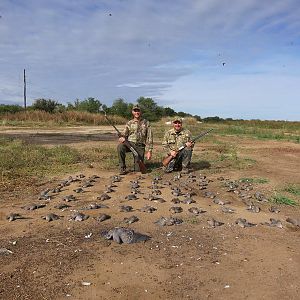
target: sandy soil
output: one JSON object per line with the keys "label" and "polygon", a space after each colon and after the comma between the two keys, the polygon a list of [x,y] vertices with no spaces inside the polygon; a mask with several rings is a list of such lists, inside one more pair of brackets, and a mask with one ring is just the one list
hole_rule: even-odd
{"label": "sandy soil", "polygon": [[[190,175],[184,175],[176,181],[176,174],[165,174],[158,183],[164,203],[155,202],[144,199],[152,192],[151,183],[159,171],[146,174],[141,177],[139,173],[129,173],[116,183],[110,199],[102,202],[96,198],[106,190],[114,173],[93,168],[82,169],[81,173],[88,177],[98,175],[92,187],[84,188],[85,192],[76,194],[73,190],[82,184],[82,180],[73,182],[59,193],[52,193],[52,200],[38,200],[40,192],[48,188],[54,188],[62,180],[80,173],[69,174],[63,178],[53,178],[43,184],[26,187],[23,194],[18,190],[3,195],[0,199],[0,247],[11,251],[6,254],[0,251],[0,299],[207,299],[298,299],[300,292],[300,229],[286,221],[287,217],[300,218],[299,207],[277,206],[281,211],[277,214],[269,212],[270,202],[257,202],[253,194],[259,191],[268,197],[274,188],[283,183],[300,183],[300,146],[292,143],[241,139],[239,143],[239,155],[254,159],[258,162],[250,168],[242,170],[230,170],[220,169],[218,174],[213,174],[206,170],[196,170]],[[265,184],[254,184],[249,191],[241,191],[251,196],[250,200],[262,210],[258,214],[247,211],[247,205],[236,192],[229,192],[224,183],[242,177],[268,178],[269,182]],[[152,237],[149,241],[132,244],[120,244],[104,238],[100,233],[117,226],[128,227]],[[171,187],[179,187],[183,194],[195,192],[191,197],[197,203],[189,204],[175,204],[171,202],[174,197]],[[227,205],[235,210],[233,214],[222,213],[222,207],[204,195],[208,191],[215,193],[219,199],[231,202]],[[160,226],[154,223],[162,216],[172,216],[183,219],[182,225]],[[55,209],[55,205],[62,202],[63,196],[74,194],[77,200],[67,203],[72,206],[64,210]],[[130,194],[133,180],[138,180],[140,186],[137,200],[126,200],[125,196]],[[69,221],[71,213],[78,210],[90,216],[85,222]],[[258,225],[243,229],[234,223],[239,217]],[[271,217],[282,221],[283,228],[271,227],[259,223],[269,222]],[[48,222],[41,218],[51,211],[63,217],[59,220]],[[25,210],[21,207],[29,203],[46,204],[43,208],[32,211]],[[26,218],[8,222],[6,217],[11,212],[19,213]],[[81,210],[92,203],[106,204],[108,208]],[[88,139],[72,143],[73,147],[99,143]],[[192,207],[200,207],[206,212],[196,216],[187,211]],[[124,217],[137,216],[139,221],[130,225],[124,224]],[[211,228],[207,222],[210,218],[223,222],[222,226]],[[158,210],[150,214],[138,210],[147,204]],[[133,206],[133,212],[119,212],[120,204]],[[101,223],[95,220],[103,212],[112,218]],[[181,206],[184,212],[172,214],[169,209],[173,206]],[[206,189],[200,190],[199,182],[209,181]],[[203,143],[201,147],[209,149],[210,145]],[[39,143],[52,144],[39,139]],[[178,199],[182,200],[186,197],[182,195]],[[104,139],[101,143],[110,143]],[[165,184],[170,180],[171,186]]]}

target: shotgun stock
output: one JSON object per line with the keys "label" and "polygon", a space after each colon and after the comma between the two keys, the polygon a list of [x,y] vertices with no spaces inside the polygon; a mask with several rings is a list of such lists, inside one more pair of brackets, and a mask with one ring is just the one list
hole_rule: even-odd
{"label": "shotgun stock", "polygon": [[[147,172],[147,169],[143,161],[143,160],[137,151],[132,144],[128,141],[126,137],[125,138],[124,145],[132,152],[135,158],[135,161],[138,163],[141,173],[144,174]],[[109,124],[116,130],[118,137],[122,137],[122,135],[121,133],[117,128],[108,118],[106,114],[106,112],[104,112],[105,117]]]}
{"label": "shotgun stock", "polygon": [[[175,157],[173,157],[170,155],[166,156],[163,160],[162,163],[164,167],[166,167],[167,172],[169,172],[173,171],[176,160],[176,156],[177,156],[179,152],[186,148],[186,145],[184,145],[179,148]],[[210,129],[206,131],[201,133],[194,138],[191,142],[194,143],[199,139],[203,137],[213,130],[214,129]]]}

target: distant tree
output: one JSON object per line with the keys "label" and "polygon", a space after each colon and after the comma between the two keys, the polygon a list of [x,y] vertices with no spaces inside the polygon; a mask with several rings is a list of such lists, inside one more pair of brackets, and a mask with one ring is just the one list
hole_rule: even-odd
{"label": "distant tree", "polygon": [[62,104],[59,104],[55,107],[54,112],[57,113],[61,113],[66,111],[67,110],[66,106]]}
{"label": "distant tree", "polygon": [[157,103],[151,98],[150,98],[141,97],[137,99],[137,102],[140,106],[142,110],[144,118],[150,121],[158,121],[164,114],[164,108],[157,105]]}
{"label": "distant tree", "polygon": [[163,115],[165,116],[169,116],[171,117],[176,115],[177,114],[173,109],[169,107],[165,107],[164,110]]}
{"label": "distant tree", "polygon": [[203,121],[202,120],[200,116],[196,115],[192,116],[199,122]]}
{"label": "distant tree", "polygon": [[74,104],[70,103],[68,103],[67,108],[68,110],[72,110],[85,111],[92,113],[99,113],[102,105],[100,101],[99,100],[92,97],[90,97],[86,99],[81,101],[80,99],[76,99],[74,102]]}
{"label": "distant tree", "polygon": [[185,117],[192,117],[192,115],[188,113],[182,112],[178,112],[177,115],[184,118]]}
{"label": "distant tree", "polygon": [[113,104],[109,110],[110,113],[113,114],[127,118],[130,118],[131,115],[132,105],[129,104],[125,102],[125,100],[121,98],[114,100]]}
{"label": "distant tree", "polygon": [[32,107],[33,110],[40,110],[45,111],[51,113],[53,113],[55,109],[59,104],[56,100],[40,98],[35,100],[34,101],[31,107]]}
{"label": "distant tree", "polygon": [[210,122],[214,123],[223,121],[225,120],[217,116],[213,116],[215,117],[207,117],[203,119],[205,122]]}
{"label": "distant tree", "polygon": [[23,110],[23,107],[19,105],[10,105],[0,104],[0,114],[5,113],[15,113]]}

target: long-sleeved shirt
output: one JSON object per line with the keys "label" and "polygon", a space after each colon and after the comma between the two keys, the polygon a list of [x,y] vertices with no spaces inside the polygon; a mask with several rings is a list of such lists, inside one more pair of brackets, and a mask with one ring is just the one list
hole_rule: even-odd
{"label": "long-sleeved shirt", "polygon": [[165,133],[164,138],[162,144],[165,150],[168,152],[173,151],[171,150],[177,151],[180,147],[185,145],[187,143],[185,142],[191,141],[191,132],[187,129],[183,129],[179,132],[176,132],[174,128],[172,128]]}
{"label": "long-sleeved shirt", "polygon": [[141,120],[137,120],[133,119],[129,121],[128,121],[123,132],[123,136],[127,138],[128,140],[129,141],[138,144],[144,144],[145,146],[145,150],[148,151],[152,151],[153,149],[153,135],[151,127],[149,121],[145,120],[146,119]]}

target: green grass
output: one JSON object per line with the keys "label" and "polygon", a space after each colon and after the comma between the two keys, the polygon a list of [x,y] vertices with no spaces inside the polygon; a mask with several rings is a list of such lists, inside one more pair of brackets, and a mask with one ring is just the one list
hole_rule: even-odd
{"label": "green grass", "polygon": [[26,176],[43,176],[49,173],[53,174],[66,172],[66,166],[70,170],[71,167],[82,161],[82,155],[76,150],[66,146],[59,146],[51,148],[48,148],[36,145],[32,145],[18,140],[0,139],[0,171],[3,176],[13,177],[22,175]]}
{"label": "green grass", "polygon": [[278,204],[282,204],[291,206],[295,206],[299,204],[294,200],[284,195],[280,194],[276,194],[272,197],[271,198],[271,202]]}
{"label": "green grass", "polygon": [[[84,161],[89,162],[98,162],[100,163],[96,166],[101,169],[108,170],[112,170],[118,168],[118,162],[117,151],[115,146],[105,146],[103,147],[98,147],[86,148],[81,151]],[[127,159],[129,159],[130,155],[130,153],[127,154]]]}
{"label": "green grass", "polygon": [[243,177],[245,178],[240,178],[239,181],[243,183],[251,183],[264,184],[269,182],[269,180],[265,178],[251,178]]}
{"label": "green grass", "polygon": [[294,184],[293,185],[289,185],[284,188],[284,191],[296,196],[300,196],[300,185]]}

